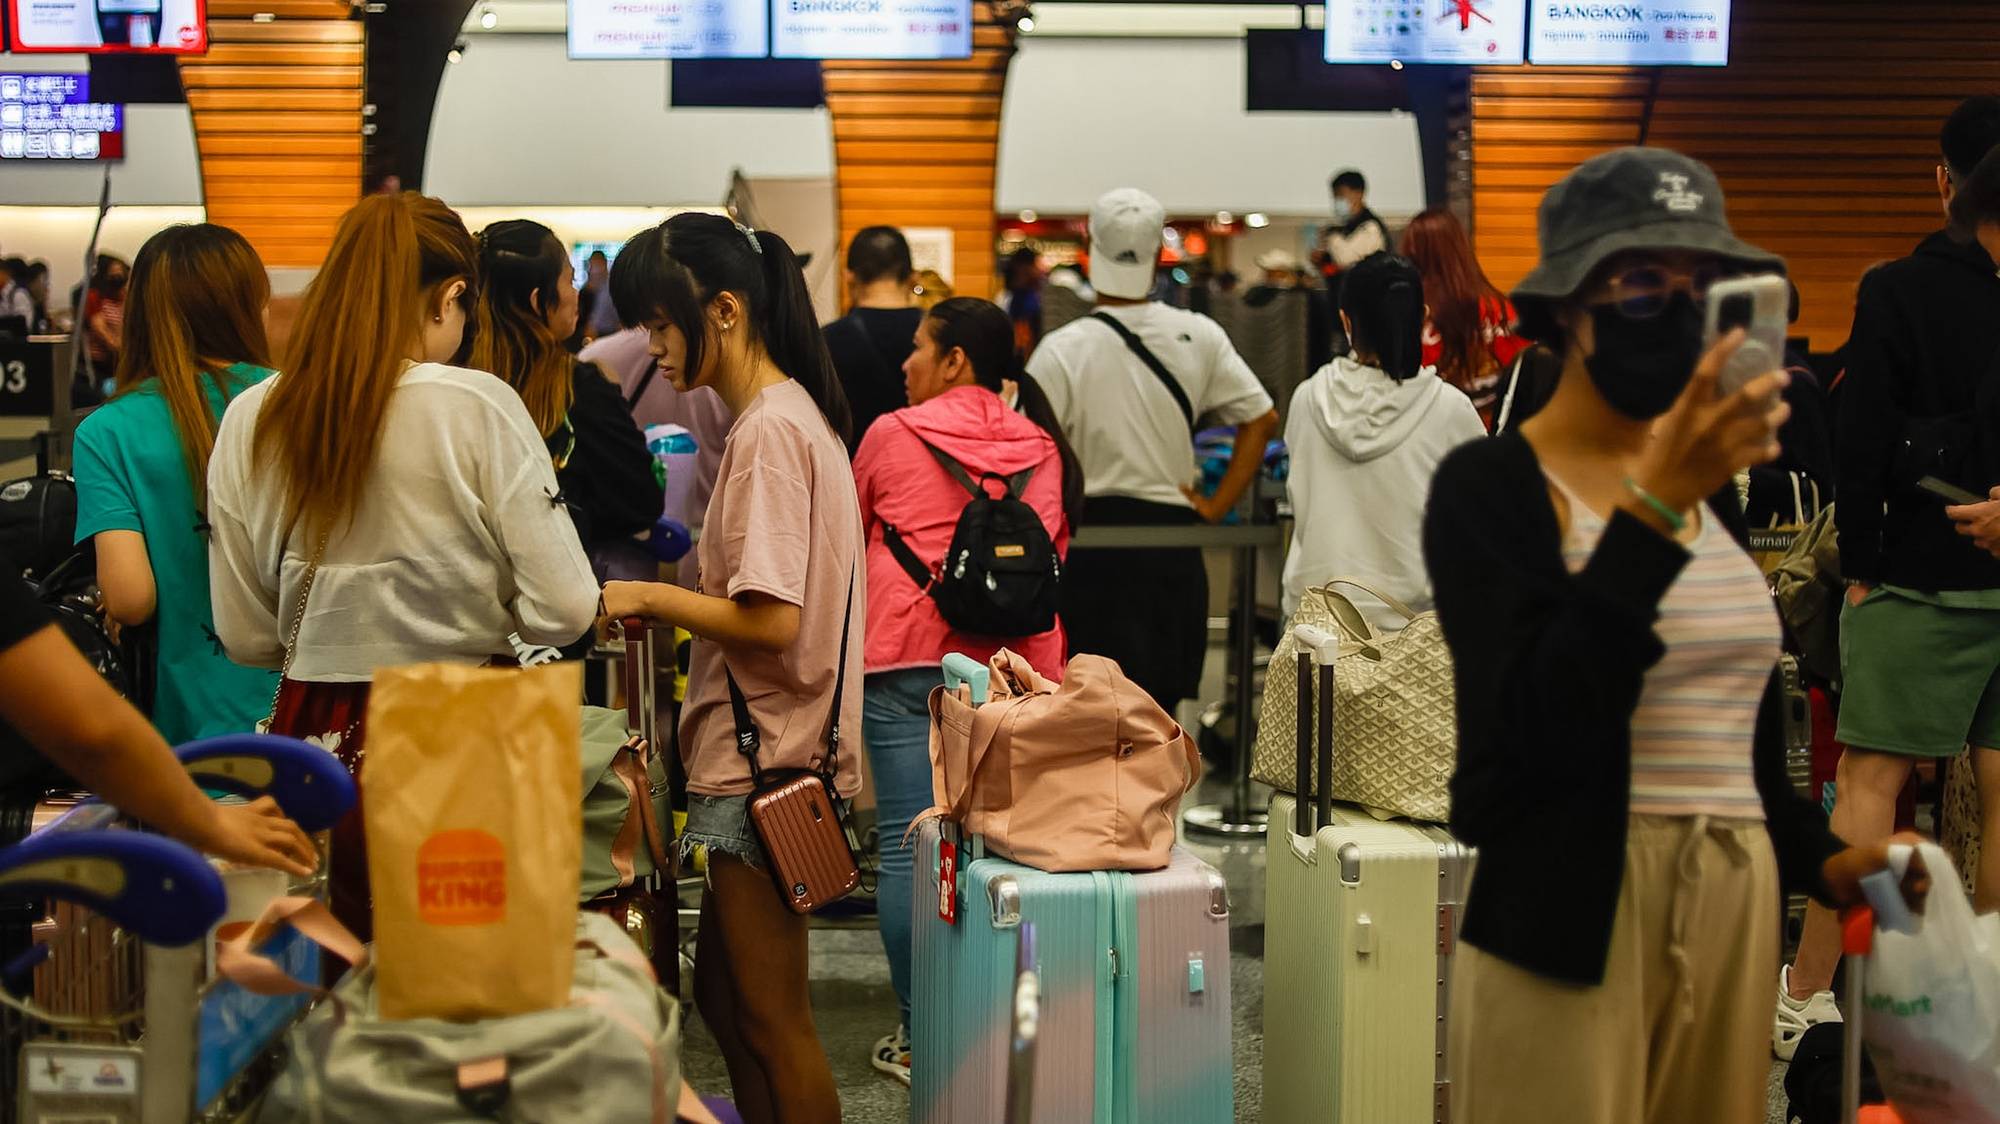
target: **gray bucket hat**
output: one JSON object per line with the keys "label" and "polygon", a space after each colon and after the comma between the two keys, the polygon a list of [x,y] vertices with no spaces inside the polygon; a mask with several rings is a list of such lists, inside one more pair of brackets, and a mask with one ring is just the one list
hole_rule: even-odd
{"label": "gray bucket hat", "polygon": [[1619,252],[1631,250],[1687,250],[1718,255],[1755,270],[1784,271],[1783,259],[1737,238],[1727,221],[1721,186],[1708,166],[1674,151],[1653,147],[1625,147],[1594,157],[1574,169],[1545,193],[1537,215],[1541,261],[1512,291],[1514,301],[1559,301],[1573,296],[1601,263]]}

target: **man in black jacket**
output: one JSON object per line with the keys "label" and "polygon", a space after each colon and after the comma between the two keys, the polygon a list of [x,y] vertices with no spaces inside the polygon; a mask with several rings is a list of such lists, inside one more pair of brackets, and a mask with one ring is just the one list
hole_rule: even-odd
{"label": "man in black jacket", "polygon": [[[1833,829],[1852,844],[1883,839],[1893,827],[1895,801],[1917,760],[1954,757],[1971,743],[1982,778],[2000,782],[2000,565],[1957,533],[1940,499],[1916,486],[1929,475],[1982,495],[1996,482],[1981,475],[1974,401],[2000,355],[2000,280],[1994,260],[1978,242],[1942,230],[1925,239],[1910,256],[1869,271],[1861,283],[1838,413],[1837,524],[1849,602],[1842,618],[1844,686],[1837,736],[1848,748],[1839,766]],[[1810,913],[1797,961],[1781,976],[1773,1047],[1785,1058],[1809,1025],[1835,1017],[1829,990],[1839,951],[1837,923],[1830,911]],[[1990,150],[2000,143],[2000,97],[1985,95],[1964,100],[1942,126],[1936,185],[1945,208]]]}

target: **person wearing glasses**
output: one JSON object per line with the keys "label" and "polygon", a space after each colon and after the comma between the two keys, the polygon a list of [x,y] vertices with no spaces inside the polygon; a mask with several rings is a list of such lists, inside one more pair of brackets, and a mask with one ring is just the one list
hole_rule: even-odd
{"label": "person wearing glasses", "polygon": [[[1765,1118],[1769,981],[1778,961],[1780,888],[1799,888],[1834,906],[1860,901],[1859,878],[1887,865],[1886,842],[1847,849],[1786,779],[1776,685],[1781,629],[1760,572],[1745,552],[1734,475],[1776,456],[1786,374],[1774,369],[1725,396],[1717,379],[1741,334],[1702,351],[1702,301],[1711,282],[1730,273],[1780,270],[1782,261],[1734,236],[1712,171],[1663,148],[1622,148],[1582,164],[1546,194],[1540,208],[1541,261],[1511,295],[1527,334],[1562,355],[1562,379],[1552,401],[1516,432],[1459,447],[1435,474],[1423,540],[1441,622],[1457,668],[1459,750],[1450,827],[1480,851],[1453,969],[1449,1043],[1455,1121],[1750,1124]],[[1929,882],[1913,865],[1904,892],[1919,904]]]}

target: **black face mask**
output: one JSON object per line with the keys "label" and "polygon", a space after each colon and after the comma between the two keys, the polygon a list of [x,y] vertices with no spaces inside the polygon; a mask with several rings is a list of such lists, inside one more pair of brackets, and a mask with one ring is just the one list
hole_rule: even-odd
{"label": "black face mask", "polygon": [[1650,420],[1667,412],[1685,389],[1701,356],[1702,314],[1688,294],[1677,291],[1661,314],[1647,319],[1632,319],[1612,304],[1591,307],[1595,351],[1585,359],[1585,367],[1600,395],[1618,412],[1636,420]]}

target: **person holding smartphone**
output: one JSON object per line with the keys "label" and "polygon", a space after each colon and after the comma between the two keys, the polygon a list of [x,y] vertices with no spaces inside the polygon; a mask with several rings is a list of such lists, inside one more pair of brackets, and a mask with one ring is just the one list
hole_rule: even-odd
{"label": "person holding smartphone", "polygon": [[768,873],[773,861],[751,819],[752,772],[732,712],[731,687],[739,687],[765,770],[835,768],[837,793],[847,799],[860,789],[859,747],[848,741],[829,763],[829,729],[860,732],[867,597],[862,520],[845,442],[851,413],[816,320],[798,259],[782,236],[739,226],[724,216],[685,213],[633,238],[612,264],[611,293],[623,320],[648,328],[661,377],[680,391],[712,386],[734,417],[704,521],[697,590],[649,582],[609,582],[600,608],[611,621],[635,616],[693,633],[689,691],[681,723],[680,750],[688,775],[689,815],[679,842],[685,859],[696,845],[707,848],[707,886],[702,899],[694,999],[724,1055],[738,1107],[749,1124],[835,1124],[841,1115],[837,1086],[811,1017],[806,919],[781,898]]}
{"label": "person holding smartphone", "polygon": [[[1836,737],[1846,747],[1837,769],[1833,825],[1844,839],[1872,842],[1894,829],[1898,797],[1919,761],[1948,762],[1972,746],[1971,761],[1986,808],[1981,833],[1989,848],[1975,881],[1975,909],[2000,908],[2000,597],[2000,562],[1958,534],[1944,498],[1922,484],[1924,478],[1981,495],[2000,479],[1986,462],[2000,449],[2000,418],[1988,403],[2000,389],[1999,259],[2000,179],[2000,97],[1983,95],[1961,102],[1940,130],[1936,186],[1952,228],[1932,233],[1908,256],[1873,269],[1861,280],[1837,416],[1837,525],[1842,575],[1849,585],[1840,620],[1843,685]],[[1824,909],[1809,910],[1797,957],[1779,978],[1772,1044],[1783,1059],[1811,1024],[1839,1019],[1831,989],[1840,957],[1838,918]]]}
{"label": "person holding smartphone", "polygon": [[[1859,878],[1887,865],[1887,844],[1845,849],[1816,807],[1794,794],[1785,772],[1776,678],[1781,629],[1759,571],[1745,552],[1734,475],[1774,457],[1786,375],[1775,369],[1724,395],[1718,379],[1742,340],[1734,333],[1704,351],[1701,306],[1709,285],[1730,273],[1775,270],[1782,262],[1733,235],[1711,170],[1663,148],[1623,148],[1586,162],[1548,192],[1540,208],[1541,261],[1512,294],[1526,333],[1562,355],[1562,377],[1552,400],[1517,432],[1460,447],[1437,470],[1423,530],[1441,624],[1458,670],[1459,751],[1450,827],[1480,852],[1453,969],[1449,1046],[1455,1121],[1496,1124],[1578,1120],[1604,1124],[1749,1124],[1765,1117],[1769,977],[1778,960],[1780,887],[1799,887],[1836,906],[1861,902]],[[1913,866],[1903,890],[1920,903],[1928,877]]]}

